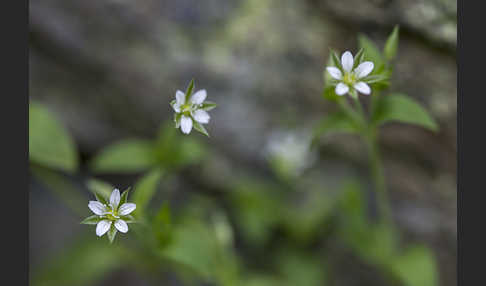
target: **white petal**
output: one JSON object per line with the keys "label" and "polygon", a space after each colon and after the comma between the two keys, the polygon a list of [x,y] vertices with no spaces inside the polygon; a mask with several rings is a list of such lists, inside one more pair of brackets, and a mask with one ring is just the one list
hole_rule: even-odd
{"label": "white petal", "polygon": [[200,123],[204,124],[208,123],[210,118],[209,114],[206,111],[199,109],[195,111],[193,115],[195,120]]}
{"label": "white petal", "polygon": [[101,203],[97,201],[90,201],[88,205],[89,208],[97,215],[103,215],[106,210],[106,207]]}
{"label": "white petal", "polygon": [[180,123],[182,132],[186,134],[189,134],[192,128],[193,123],[191,118],[187,116],[183,115],[181,118],[181,122]]}
{"label": "white petal", "polygon": [[99,222],[98,223],[96,229],[96,235],[101,237],[103,235],[110,229],[112,222],[108,220],[103,220]]}
{"label": "white petal", "polygon": [[340,80],[342,79],[342,75],[341,71],[338,68],[334,67],[328,67],[326,68],[329,73],[334,79]]}
{"label": "white petal", "polygon": [[185,93],[181,92],[183,91],[177,90],[176,93],[176,102],[179,106],[184,104],[185,102]]}
{"label": "white petal", "polygon": [[115,226],[120,232],[125,233],[128,231],[128,226],[126,222],[120,219],[118,219],[117,221],[116,219],[114,226],[115,224]]}
{"label": "white petal", "polygon": [[114,208],[116,208],[118,205],[120,201],[120,193],[118,189],[114,189],[110,197],[110,205]]}
{"label": "white petal", "polygon": [[358,78],[362,78],[370,74],[374,67],[374,65],[372,62],[368,61],[361,63],[354,71],[354,72]]}
{"label": "white petal", "polygon": [[207,93],[205,89],[203,89],[194,93],[191,98],[191,102],[198,105],[203,103],[207,96]]}
{"label": "white petal", "polygon": [[341,83],[337,84],[337,85],[335,89],[336,94],[341,96],[342,95],[346,94],[349,90],[349,88],[346,84],[342,83]]}
{"label": "white petal", "polygon": [[351,52],[347,51],[342,54],[341,61],[342,66],[345,71],[350,72],[352,69],[354,62]]}
{"label": "white petal", "polygon": [[119,207],[118,214],[121,215],[127,215],[129,214],[136,209],[136,204],[132,203],[124,203]]}
{"label": "white petal", "polygon": [[180,109],[181,105],[176,102],[175,103],[171,105],[175,112],[179,113],[181,111]]}
{"label": "white petal", "polygon": [[369,85],[363,82],[359,82],[354,85],[354,88],[360,92],[360,93],[365,94],[367,95],[371,93],[371,89],[370,89]]}

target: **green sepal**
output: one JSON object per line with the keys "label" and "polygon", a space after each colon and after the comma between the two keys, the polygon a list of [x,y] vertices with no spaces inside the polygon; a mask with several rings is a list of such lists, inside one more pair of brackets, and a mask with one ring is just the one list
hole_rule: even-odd
{"label": "green sepal", "polygon": [[378,74],[376,75],[371,75],[361,79],[361,81],[365,82],[369,84],[374,83],[387,81],[389,78],[390,77],[384,74]]}
{"label": "green sepal", "polygon": [[333,65],[339,69],[340,69],[341,72],[343,72],[343,67],[342,69],[341,63],[339,59],[339,58],[334,50],[331,50],[331,58]]}
{"label": "green sepal", "polygon": [[94,193],[95,196],[97,200],[98,201],[103,204],[106,205],[108,205],[109,204],[106,198],[105,198],[101,195],[97,193]]}
{"label": "green sepal", "polygon": [[329,85],[331,86],[327,86],[323,91],[322,96],[326,99],[332,101],[336,101],[340,98],[339,97],[335,92],[335,85]]}
{"label": "green sepal", "polygon": [[132,187],[128,187],[121,195],[120,203],[119,206],[120,206],[125,203],[127,202],[127,200],[128,194],[131,188]]}
{"label": "green sepal", "polygon": [[187,88],[185,94],[186,95],[185,98],[185,102],[189,102],[190,98],[191,98],[194,87],[194,79],[192,79]]}
{"label": "green sepal", "polygon": [[193,121],[193,126],[196,130],[205,135],[208,137],[209,137],[209,135],[207,131],[206,130],[203,125],[198,122],[194,120]]}
{"label": "green sepal", "polygon": [[127,215],[125,216],[121,216],[121,220],[122,219],[128,224],[133,223],[137,223],[136,219],[131,215]]}
{"label": "green sepal", "polygon": [[209,101],[205,101],[202,105],[201,109],[206,110],[204,111],[209,111],[215,108],[216,106],[217,108],[217,104],[213,102]]}
{"label": "green sepal", "polygon": [[364,50],[362,47],[354,57],[354,62],[352,70],[354,70],[357,66],[363,62],[364,56]]}
{"label": "green sepal", "polygon": [[82,221],[81,220],[80,224],[95,225],[100,221],[104,219],[102,218],[101,218],[97,215],[93,215],[86,218]]}
{"label": "green sepal", "polygon": [[108,232],[107,231],[107,236],[111,244],[114,240],[117,232],[116,226],[115,228],[114,223],[112,223],[112,224]]}
{"label": "green sepal", "polygon": [[180,126],[180,122],[182,114],[183,113],[175,113],[174,116],[174,121],[176,125],[175,128],[179,128]]}

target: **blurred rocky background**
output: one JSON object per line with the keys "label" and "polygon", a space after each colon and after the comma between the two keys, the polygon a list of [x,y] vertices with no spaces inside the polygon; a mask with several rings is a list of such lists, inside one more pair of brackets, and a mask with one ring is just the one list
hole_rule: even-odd
{"label": "blurred rocky background", "polygon": [[[190,1],[149,0],[139,1],[117,0],[91,1],[30,0],[30,73],[29,80],[30,98],[44,104],[61,119],[73,136],[82,154],[82,165],[106,145],[128,137],[153,138],[161,122],[172,120],[173,111],[169,105],[177,89],[183,90],[192,77],[196,79],[196,89],[205,88],[208,92],[208,99],[218,103],[208,127],[211,138],[206,140],[215,154],[203,171],[190,173],[199,188],[216,188],[232,172],[241,172],[263,176],[269,172],[265,151],[279,132],[310,132],[320,118],[336,108],[321,97],[323,86],[322,76],[330,49],[357,51],[356,34],[365,34],[381,46],[396,23],[400,25],[400,41],[393,81],[394,90],[408,94],[427,108],[440,125],[440,132],[435,134],[413,126],[390,124],[383,128],[381,141],[394,218],[407,240],[423,242],[434,250],[439,262],[439,285],[456,285],[456,98],[456,0],[304,0],[220,0]],[[54,202],[32,182],[30,220],[31,264],[34,268],[79,231],[78,219]],[[349,173],[367,174],[365,149],[354,136],[324,137],[317,150],[319,175],[321,181],[330,184]],[[334,285],[373,285],[374,275],[361,268],[349,273],[363,278],[361,282],[348,282],[345,275]],[[143,279],[125,274],[122,282],[110,277],[100,285],[110,285],[112,279],[118,285],[144,285]],[[55,222],[46,232],[44,226]]]}

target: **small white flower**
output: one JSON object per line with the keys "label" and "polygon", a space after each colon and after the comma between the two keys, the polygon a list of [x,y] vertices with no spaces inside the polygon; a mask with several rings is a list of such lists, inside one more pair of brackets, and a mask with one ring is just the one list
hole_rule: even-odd
{"label": "small white flower", "polygon": [[97,201],[90,201],[88,206],[95,215],[86,218],[82,223],[85,224],[96,224],[96,235],[100,237],[107,233],[109,234],[110,243],[112,242],[117,231],[124,233],[128,231],[128,223],[132,223],[135,222],[134,218],[129,214],[136,209],[136,204],[126,202],[128,194],[128,189],[121,196],[118,189],[114,189],[111,194],[109,200],[107,200],[97,195]]}
{"label": "small white flower", "polygon": [[192,80],[188,89],[188,95],[178,89],[176,92],[176,99],[171,102],[171,105],[175,112],[175,116],[176,128],[180,128],[184,134],[189,134],[193,127],[200,132],[208,136],[208,134],[202,124],[208,124],[211,116],[206,112],[216,107],[216,104],[205,100],[207,96],[207,93],[205,89],[200,90],[192,94],[194,84]]}
{"label": "small white flower", "polygon": [[354,62],[355,60],[351,52],[347,51],[342,54],[341,58],[341,62],[342,70],[337,67],[330,66],[326,68],[329,73],[332,77],[340,82],[336,85],[335,91],[337,95],[341,96],[349,92],[353,89],[363,94],[367,95],[371,93],[371,89],[368,84],[361,80],[372,72],[374,66],[373,62],[367,61],[360,63],[353,71]]}

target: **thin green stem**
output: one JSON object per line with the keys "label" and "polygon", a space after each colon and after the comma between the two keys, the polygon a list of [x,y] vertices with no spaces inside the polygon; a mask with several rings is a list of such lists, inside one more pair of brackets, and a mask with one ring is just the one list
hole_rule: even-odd
{"label": "thin green stem", "polygon": [[378,207],[380,214],[381,221],[388,224],[391,220],[391,212],[389,204],[388,196],[386,188],[385,180],[381,158],[377,141],[376,134],[375,130],[368,132],[368,136],[366,136],[366,140],[368,151],[369,161],[371,172],[372,177],[375,185],[376,195]]}

